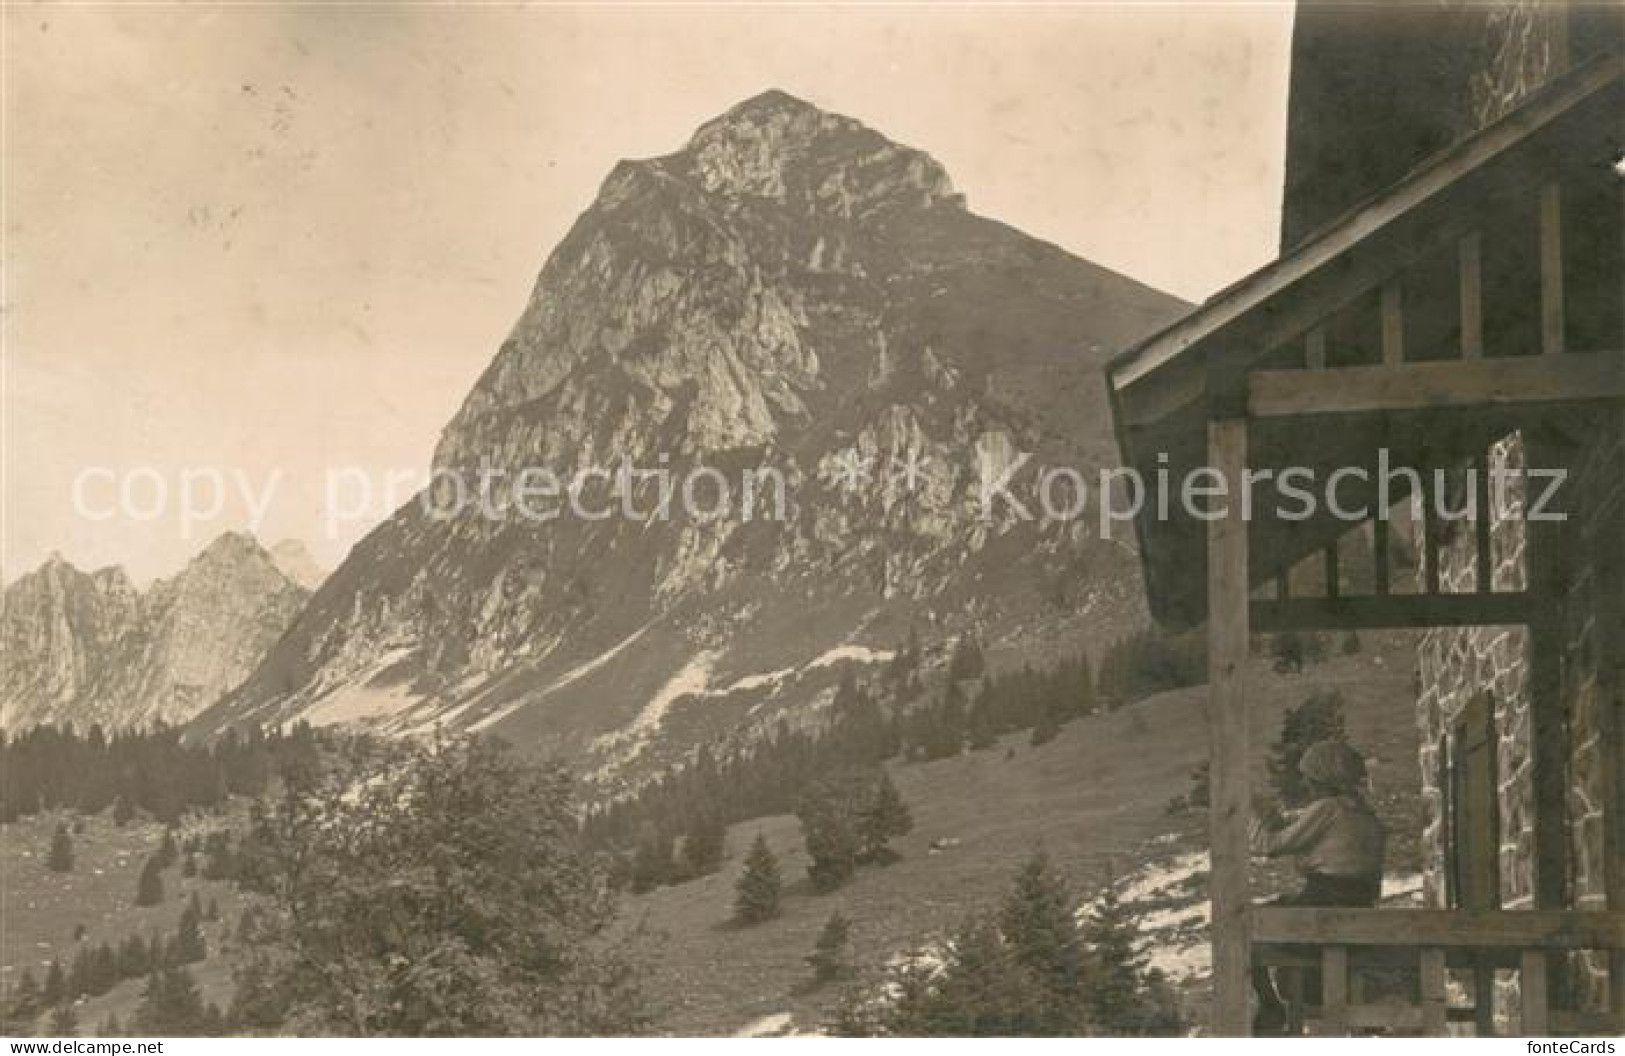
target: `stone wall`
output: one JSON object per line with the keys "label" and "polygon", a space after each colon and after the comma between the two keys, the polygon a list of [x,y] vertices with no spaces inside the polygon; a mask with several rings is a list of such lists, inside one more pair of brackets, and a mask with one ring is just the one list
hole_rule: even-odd
{"label": "stone wall", "polygon": [[[1500,888],[1504,907],[1529,907],[1533,897],[1530,820],[1533,812],[1532,752],[1530,721],[1529,633],[1522,627],[1480,627],[1429,631],[1418,646],[1418,718],[1421,728],[1421,763],[1425,813],[1424,851],[1424,894],[1429,905],[1446,905],[1444,877],[1446,850],[1441,742],[1451,733],[1467,706],[1484,692],[1492,696],[1498,742],[1496,762],[1500,821]],[[1523,521],[1524,486],[1517,472],[1523,467],[1524,443],[1515,435],[1498,444],[1491,456],[1492,588],[1499,591],[1525,590],[1529,579],[1527,535]],[[1476,539],[1470,523],[1457,522],[1440,549],[1440,587],[1445,593],[1470,592],[1477,590]],[[1462,474],[1454,473],[1445,507],[1458,510],[1458,496],[1474,493]],[[1425,575],[1425,557],[1419,576]]]}

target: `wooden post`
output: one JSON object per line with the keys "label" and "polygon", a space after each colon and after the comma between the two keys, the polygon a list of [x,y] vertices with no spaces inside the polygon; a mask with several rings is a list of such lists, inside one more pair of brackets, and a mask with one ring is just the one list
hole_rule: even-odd
{"label": "wooden post", "polygon": [[1447,1035],[1448,1001],[1445,951],[1440,948],[1425,948],[1420,953],[1420,989],[1424,1036],[1438,1037]]}
{"label": "wooden post", "polygon": [[1541,347],[1544,354],[1558,354],[1565,351],[1565,316],[1562,231],[1562,197],[1560,184],[1554,181],[1541,186],[1539,198],[1539,251],[1541,310]]}
{"label": "wooden post", "polygon": [[1482,273],[1482,242],[1480,233],[1475,231],[1463,237],[1458,244],[1459,322],[1461,355],[1465,359],[1481,358],[1483,354]]}
{"label": "wooden post", "polygon": [[1209,422],[1209,463],[1227,481],[1228,503],[1224,515],[1208,524],[1208,577],[1210,685],[1209,702],[1211,786],[1210,827],[1214,1014],[1213,1033],[1217,1036],[1249,1035],[1250,951],[1248,852],[1250,812],[1249,768],[1250,752],[1245,676],[1249,649],[1248,531],[1242,500],[1248,437],[1245,418],[1224,418]]}
{"label": "wooden post", "polygon": [[1373,558],[1374,592],[1379,596],[1386,596],[1391,591],[1390,550],[1391,525],[1389,518],[1391,510],[1379,510],[1373,522]]}
{"label": "wooden post", "polygon": [[1521,956],[1520,983],[1522,1011],[1521,1034],[1526,1037],[1543,1037],[1550,1034],[1549,1010],[1547,976],[1547,953],[1539,950],[1525,950]]}
{"label": "wooden post", "polygon": [[1348,986],[1349,982],[1347,948],[1342,946],[1325,946],[1321,952],[1322,992],[1322,1023],[1319,1033],[1324,1036],[1347,1036],[1349,1031]]}
{"label": "wooden post", "polygon": [[1493,498],[1490,485],[1490,477],[1493,470],[1493,439],[1486,439],[1480,459],[1475,467],[1474,492],[1475,516],[1474,526],[1475,538],[1475,570],[1476,590],[1481,593],[1490,593],[1493,589],[1493,533],[1494,521]]}

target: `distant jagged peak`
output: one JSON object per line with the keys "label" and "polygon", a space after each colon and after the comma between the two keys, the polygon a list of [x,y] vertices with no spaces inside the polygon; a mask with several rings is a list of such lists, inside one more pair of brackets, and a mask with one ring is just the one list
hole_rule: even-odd
{"label": "distant jagged peak", "polygon": [[236,530],[226,530],[216,537],[194,557],[193,561],[228,559],[238,559],[260,555],[269,556],[256,537],[248,531]]}

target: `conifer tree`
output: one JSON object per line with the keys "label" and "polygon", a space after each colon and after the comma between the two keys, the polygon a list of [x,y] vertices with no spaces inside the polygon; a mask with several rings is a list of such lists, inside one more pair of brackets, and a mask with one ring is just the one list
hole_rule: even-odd
{"label": "conifer tree", "polygon": [[167,948],[170,963],[178,965],[193,964],[206,958],[207,951],[201,925],[202,914],[197,893],[193,892],[192,897],[181,915],[174,938]]}
{"label": "conifer tree", "polygon": [[861,846],[857,827],[858,819],[851,800],[850,782],[822,782],[809,790],[797,808],[797,816],[801,823],[804,842],[809,861],[807,870],[814,887],[821,892],[833,891],[843,885],[855,871]]}
{"label": "conifer tree", "polygon": [[1339,691],[1333,689],[1313,693],[1298,705],[1287,710],[1283,716],[1279,737],[1268,749],[1267,767],[1271,784],[1283,804],[1290,807],[1302,805],[1308,798],[1308,790],[1298,769],[1303,753],[1313,744],[1321,740],[1346,738],[1343,698]]}
{"label": "conifer tree", "polygon": [[77,1014],[71,1002],[64,1002],[53,1009],[49,1021],[48,1032],[51,1036],[65,1038],[77,1037],[79,1024]]}
{"label": "conifer tree", "polygon": [[193,977],[185,967],[171,965],[154,971],[149,977],[140,1003],[135,1012],[135,1023],[140,1033],[161,1036],[194,1036],[200,1032],[205,1013],[203,1002]]}
{"label": "conifer tree", "polygon": [[815,982],[822,984],[848,976],[852,971],[852,955],[850,939],[851,926],[847,918],[837,910],[832,912],[820,932],[812,953],[805,959],[813,970]]}
{"label": "conifer tree", "polygon": [[888,846],[891,839],[909,833],[913,827],[912,814],[888,773],[882,769],[874,785],[869,804],[863,811],[858,823],[859,850],[858,857],[861,862],[872,862],[894,855]]}
{"label": "conifer tree", "polygon": [[1039,850],[1022,867],[999,912],[1000,928],[1016,959],[1043,983],[1053,1002],[1070,1004],[1076,1001],[1082,962],[1074,899],[1044,853]]}
{"label": "conifer tree", "polygon": [[706,812],[697,816],[684,837],[683,856],[688,876],[692,878],[711,874],[719,868],[724,857],[726,832],[725,827],[716,815]]}
{"label": "conifer tree", "polygon": [[119,978],[133,978],[146,975],[152,967],[146,942],[138,935],[130,935],[120,945],[117,956],[117,974]]}
{"label": "conifer tree", "polygon": [[64,1001],[69,997],[67,976],[59,960],[53,959],[48,968],[40,995],[40,1003],[47,1006],[54,1006]]}
{"label": "conifer tree", "polygon": [[1088,984],[1085,988],[1085,1008],[1097,1032],[1110,1036],[1161,1036],[1180,1033],[1183,1025],[1172,994],[1160,972],[1148,971],[1146,958],[1140,952],[1136,922],[1118,899],[1113,884],[1109,881],[1088,914],[1082,933],[1089,952]]}
{"label": "conifer tree", "polygon": [[47,866],[52,871],[61,873],[72,872],[74,864],[74,850],[69,828],[65,822],[59,822],[55,829],[47,857]]}
{"label": "conifer tree", "polygon": [[981,677],[985,670],[985,663],[980,646],[973,634],[967,633],[959,637],[949,663],[948,678],[952,683]]}
{"label": "conifer tree", "polygon": [[175,830],[171,827],[166,827],[158,850],[155,856],[161,869],[170,867],[178,860],[179,851],[175,837]]}
{"label": "conifer tree", "polygon": [[1033,727],[1029,740],[1030,745],[1036,747],[1047,743],[1055,739],[1061,731],[1061,726],[1052,708],[1045,707],[1042,711],[1036,723]]}
{"label": "conifer tree", "polygon": [[781,878],[777,860],[762,835],[758,833],[745,858],[743,871],[736,886],[735,918],[745,924],[755,924],[778,916],[781,910]]}
{"label": "conifer tree", "polygon": [[161,866],[157,855],[152,855],[146,860],[139,878],[135,902],[137,907],[149,907],[157,905],[163,900],[164,892]]}
{"label": "conifer tree", "polygon": [[9,1016],[28,1017],[38,1010],[42,1000],[41,988],[31,969],[25,969],[10,995],[7,1010]]}

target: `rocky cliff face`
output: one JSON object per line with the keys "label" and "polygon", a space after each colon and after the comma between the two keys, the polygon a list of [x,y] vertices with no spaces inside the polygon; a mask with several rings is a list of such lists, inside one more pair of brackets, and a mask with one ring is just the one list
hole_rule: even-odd
{"label": "rocky cliff face", "polygon": [[[490,481],[488,508],[520,503],[520,472],[542,466],[556,481],[584,480],[582,517],[558,497],[528,504],[559,515],[543,520],[469,510],[442,518],[411,502],[358,545],[243,689],[199,721],[206,731],[239,722],[362,720],[399,733],[441,724],[489,730],[552,751],[579,752],[600,772],[673,752],[700,736],[794,714],[838,663],[877,660],[914,625],[942,634],[979,625],[997,648],[1063,635],[1075,651],[1083,625],[1108,626],[1138,605],[1126,540],[1101,541],[1081,523],[1026,523],[1007,507],[984,519],[977,487],[1019,451],[1087,473],[1116,461],[1100,372],[1107,353],[1178,315],[1180,302],[969,211],[933,158],[781,93],[766,93],[703,126],[679,153],[619,166],[546,264],[514,329],[439,440],[435,502],[455,502],[453,479]],[[744,475],[763,465],[782,473],[790,508],[782,521],[762,516],[774,492],[763,487],[756,510],[744,510]],[[609,482],[621,465],[669,474],[673,515],[659,517],[662,481],[641,476],[620,498]],[[719,475],[731,491],[716,517]],[[685,482],[700,512],[682,512]]]}
{"label": "rocky cliff face", "polygon": [[0,724],[11,730],[42,723],[70,723],[82,729],[98,723],[110,731],[158,721],[184,723],[243,681],[293,619],[308,594],[281,573],[266,552],[249,536],[228,532],[199,554],[184,570],[140,593],[118,567],[85,574],[57,556],[7,587],[0,599]]}

